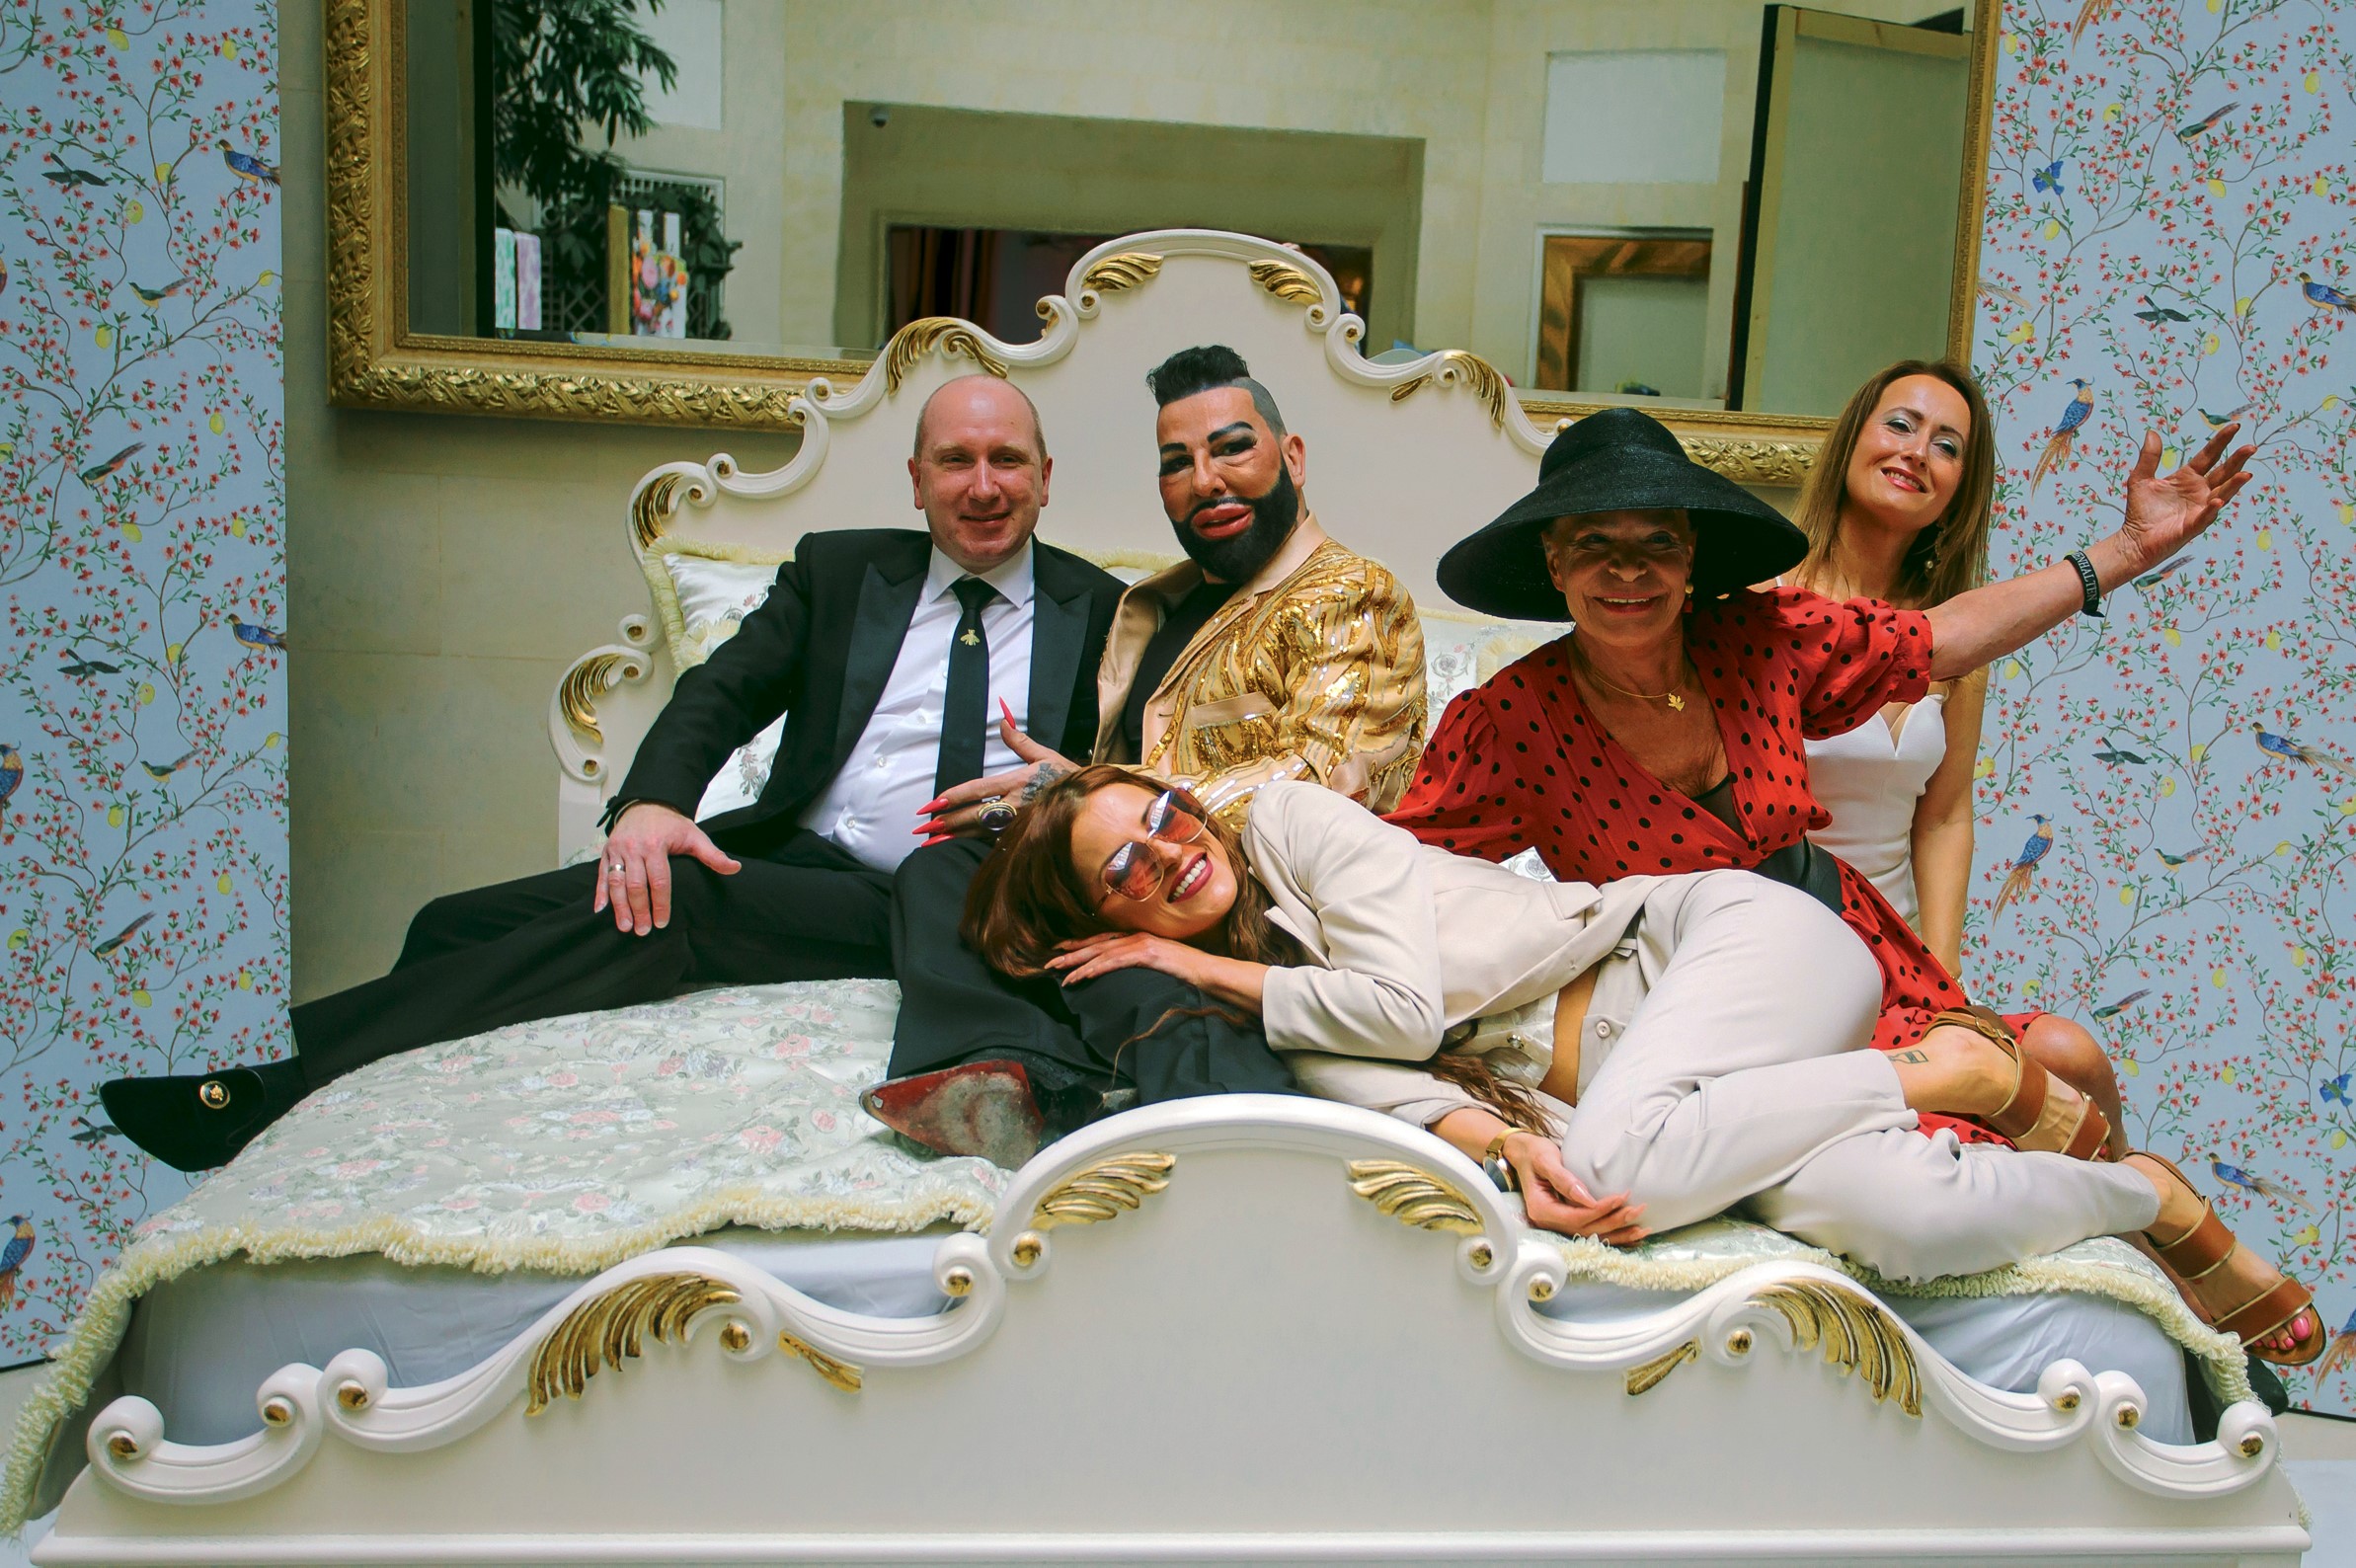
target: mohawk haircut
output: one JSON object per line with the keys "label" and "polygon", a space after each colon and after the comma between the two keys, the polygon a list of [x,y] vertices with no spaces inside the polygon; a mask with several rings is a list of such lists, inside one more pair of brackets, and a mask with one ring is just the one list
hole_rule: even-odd
{"label": "mohawk haircut", "polygon": [[1239,386],[1247,391],[1256,410],[1276,437],[1283,438],[1288,431],[1274,398],[1263,384],[1251,377],[1246,361],[1232,349],[1222,345],[1208,345],[1181,350],[1148,372],[1145,378],[1159,408],[1217,387]]}

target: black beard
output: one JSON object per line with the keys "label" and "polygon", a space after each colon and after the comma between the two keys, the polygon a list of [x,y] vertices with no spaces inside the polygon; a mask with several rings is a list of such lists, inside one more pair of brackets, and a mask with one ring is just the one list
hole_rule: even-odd
{"label": "black beard", "polygon": [[[1300,511],[1298,493],[1287,468],[1280,462],[1276,482],[1260,498],[1223,498],[1199,504],[1187,518],[1172,524],[1183,549],[1212,579],[1238,584],[1249,581],[1282,549],[1296,527]],[[1229,500],[1245,500],[1253,516],[1246,530],[1223,539],[1210,540],[1199,535],[1191,524],[1194,515]]]}

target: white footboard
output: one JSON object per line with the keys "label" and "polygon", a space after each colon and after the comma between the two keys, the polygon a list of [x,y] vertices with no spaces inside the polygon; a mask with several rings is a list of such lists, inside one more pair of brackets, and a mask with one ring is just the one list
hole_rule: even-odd
{"label": "white footboard", "polygon": [[1583,1328],[1532,1309],[1564,1281],[1563,1259],[1457,1155],[1380,1116],[1309,1100],[1229,1096],[1141,1109],[1057,1143],[1020,1174],[989,1236],[945,1236],[934,1269],[955,1308],[932,1319],[880,1319],[826,1307],[727,1254],[684,1247],[638,1258],[588,1283],[497,1357],[443,1383],[395,1389],[368,1352],[281,1370],[259,1389],[260,1433],[218,1448],[175,1446],[144,1399],[118,1399],[90,1427],[89,1457],[37,1563],[197,1563],[1880,1561],[1929,1557],[2293,1564],[2308,1542],[2266,1412],[2236,1405],[2212,1445],[2159,1446],[2137,1432],[2143,1396],[2131,1379],[2057,1363],[2034,1394],[2005,1394],[1965,1377],[1850,1280],[1808,1264],[1762,1265],[1630,1324]]}

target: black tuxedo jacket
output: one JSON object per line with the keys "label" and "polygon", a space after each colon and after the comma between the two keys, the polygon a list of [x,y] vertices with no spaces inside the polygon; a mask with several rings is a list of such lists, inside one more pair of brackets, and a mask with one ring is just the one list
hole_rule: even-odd
{"label": "black tuxedo jacket", "polygon": [[[910,624],[930,563],[931,536],[915,529],[818,531],[804,536],[765,600],[705,663],[681,675],[607,810],[638,801],[659,802],[691,817],[707,786],[731,753],[783,712],[788,718],[770,776],[756,803],[701,823],[722,848],[754,853],[787,837],[836,775],[874,713]],[[1027,732],[1038,743],[1075,759],[1088,756],[1098,728],[1096,673],[1123,584],[1076,556],[1034,539],[1035,597]]]}

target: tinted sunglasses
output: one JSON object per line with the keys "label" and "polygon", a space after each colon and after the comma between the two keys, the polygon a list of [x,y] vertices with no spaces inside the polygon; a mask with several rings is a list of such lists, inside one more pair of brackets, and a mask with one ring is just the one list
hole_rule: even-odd
{"label": "tinted sunglasses", "polygon": [[1119,847],[1103,866],[1102,881],[1108,891],[1136,902],[1145,902],[1158,894],[1170,867],[1152,846],[1156,844],[1182,845],[1199,838],[1205,827],[1203,817],[1173,792],[1165,792],[1155,798],[1144,813],[1145,840],[1133,840]]}

